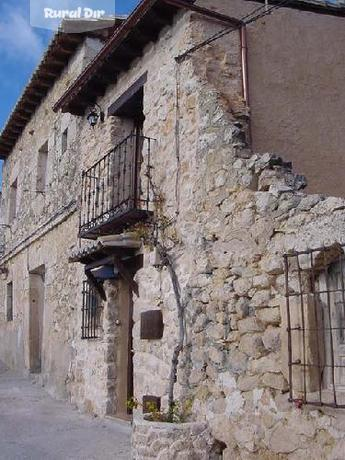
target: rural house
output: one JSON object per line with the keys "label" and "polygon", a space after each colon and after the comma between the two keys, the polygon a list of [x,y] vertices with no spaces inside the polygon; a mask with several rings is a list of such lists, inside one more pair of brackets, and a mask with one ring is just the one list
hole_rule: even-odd
{"label": "rural house", "polygon": [[[345,326],[344,247],[345,209],[343,177],[343,126],[344,5],[294,0],[266,4],[244,0],[143,0],[130,16],[91,33],[57,33],[8,121],[0,137],[0,154],[4,160],[2,202],[4,248],[0,263],[1,290],[0,357],[9,366],[30,373],[56,397],[65,398],[81,409],[100,416],[109,415],[133,421],[133,458],[253,459],[343,458],[345,447]],[[170,414],[177,424],[145,420],[142,414],[161,411]]]}

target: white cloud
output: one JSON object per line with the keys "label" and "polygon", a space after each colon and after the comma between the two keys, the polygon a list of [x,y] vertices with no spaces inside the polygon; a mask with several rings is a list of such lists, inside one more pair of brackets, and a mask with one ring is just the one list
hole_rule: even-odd
{"label": "white cloud", "polygon": [[2,15],[0,22],[0,54],[4,54],[8,57],[28,61],[37,61],[42,54],[44,49],[44,44],[41,38],[35,33],[34,29],[30,26],[28,18],[26,18],[22,12],[18,10],[12,10],[8,8]]}

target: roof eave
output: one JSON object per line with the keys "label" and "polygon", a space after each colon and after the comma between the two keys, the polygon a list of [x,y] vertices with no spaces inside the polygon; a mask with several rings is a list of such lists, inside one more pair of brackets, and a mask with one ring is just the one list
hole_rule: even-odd
{"label": "roof eave", "polygon": [[[61,74],[63,70],[67,65],[71,57],[86,37],[93,34],[102,34],[102,30],[80,33],[65,33],[60,30],[56,33],[52,39],[39,64],[36,68],[29,82],[26,86],[21,96],[18,100],[5,125],[0,135],[0,159],[6,159],[16,144],[23,131],[42,102]],[[116,22],[122,23],[125,19],[116,17]]]}
{"label": "roof eave", "polygon": [[[167,25],[171,25],[174,17],[180,9],[191,10],[227,24],[238,25],[243,24],[240,20],[193,4],[196,0],[143,0],[128,18],[123,25],[116,30],[113,36],[84,71],[73,83],[53,107],[54,112],[60,110],[64,112],[69,112],[75,115],[82,115],[88,102],[90,105],[95,102],[98,96],[104,94],[109,82],[104,81],[105,73],[112,73],[113,77],[112,83],[116,82],[118,74],[128,68],[131,61],[141,56],[144,46],[157,38],[161,30]],[[134,36],[144,34],[144,39],[139,41]],[[94,85],[97,86],[98,94],[92,94],[95,90]],[[130,57],[126,53],[128,48],[132,54]],[[96,74],[99,78],[96,81]],[[116,69],[116,65],[121,67]]]}

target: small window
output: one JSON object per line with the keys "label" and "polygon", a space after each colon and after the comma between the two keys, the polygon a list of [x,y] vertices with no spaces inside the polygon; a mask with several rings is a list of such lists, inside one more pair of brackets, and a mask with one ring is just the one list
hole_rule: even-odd
{"label": "small window", "polygon": [[13,321],[13,283],[11,282],[7,284],[6,301],[6,319],[8,322]]}
{"label": "small window", "polygon": [[9,221],[12,222],[15,218],[17,214],[17,178],[12,184],[10,188],[9,205]]}
{"label": "small window", "polygon": [[38,153],[37,174],[36,190],[40,192],[44,192],[46,190],[47,180],[47,175],[48,153],[48,142],[46,142],[40,149]]}
{"label": "small window", "polygon": [[334,407],[345,408],[345,257],[343,245],[336,243],[328,247],[285,255],[286,280],[287,318],[290,393],[290,400],[304,403]]}
{"label": "small window", "polygon": [[83,282],[83,294],[82,317],[82,339],[93,339],[98,338],[98,334],[100,326],[101,304],[101,300],[99,295],[95,288],[91,284],[88,280]]}
{"label": "small window", "polygon": [[63,155],[66,151],[68,147],[68,128],[67,128],[63,131],[61,139],[61,151]]}

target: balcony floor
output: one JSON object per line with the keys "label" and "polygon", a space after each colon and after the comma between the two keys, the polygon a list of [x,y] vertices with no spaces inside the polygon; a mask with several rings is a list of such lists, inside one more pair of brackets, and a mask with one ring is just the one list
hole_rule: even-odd
{"label": "balcony floor", "polygon": [[136,209],[129,209],[121,214],[113,216],[106,220],[99,223],[96,221],[94,225],[86,225],[81,227],[79,234],[79,238],[90,239],[96,239],[100,236],[119,233],[129,227],[141,221],[147,220],[152,214],[152,212],[146,210]]}

